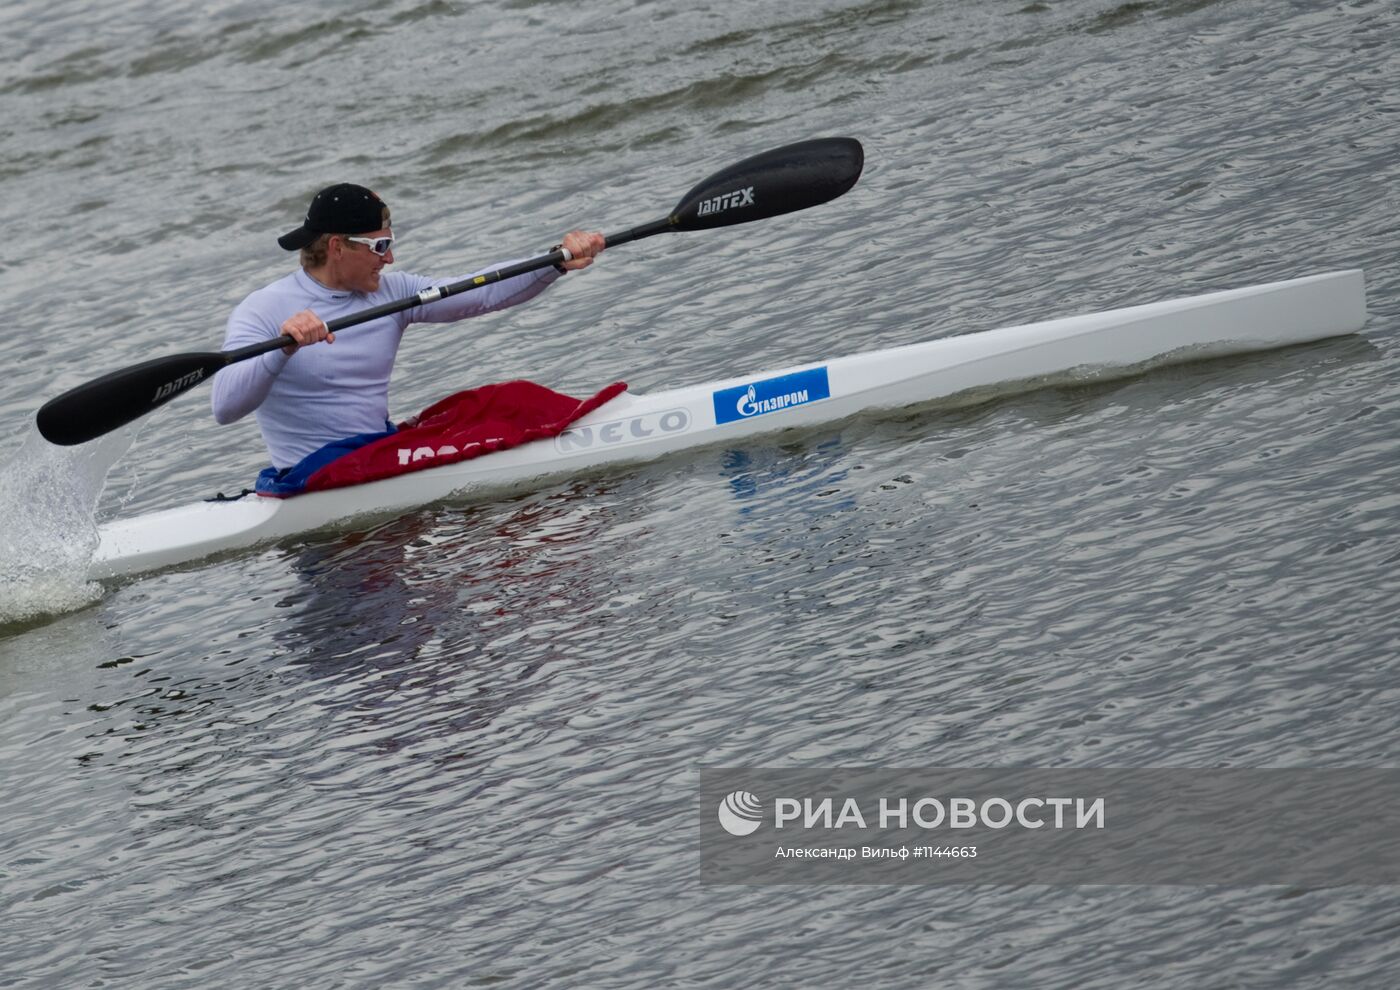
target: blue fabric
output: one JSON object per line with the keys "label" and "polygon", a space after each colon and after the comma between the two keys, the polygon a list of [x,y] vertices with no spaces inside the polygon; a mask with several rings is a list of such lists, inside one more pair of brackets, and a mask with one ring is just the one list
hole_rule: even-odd
{"label": "blue fabric", "polygon": [[368,444],[397,432],[393,425],[386,422],[387,429],[381,432],[359,434],[334,441],[314,451],[292,467],[283,469],[270,466],[260,471],[253,489],[259,494],[276,497],[287,497],[301,494],[310,478],[316,471],[340,457]]}

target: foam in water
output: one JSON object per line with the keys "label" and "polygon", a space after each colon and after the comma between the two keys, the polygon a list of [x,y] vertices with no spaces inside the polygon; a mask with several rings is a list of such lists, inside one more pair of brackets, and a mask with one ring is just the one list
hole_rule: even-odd
{"label": "foam in water", "polygon": [[72,611],[89,605],[101,596],[101,586],[87,579],[88,568],[99,543],[95,509],[109,468],[131,445],[137,428],[127,427],[91,443],[66,448],[47,443],[31,425],[23,444],[0,472],[0,624],[19,622],[45,615]]}

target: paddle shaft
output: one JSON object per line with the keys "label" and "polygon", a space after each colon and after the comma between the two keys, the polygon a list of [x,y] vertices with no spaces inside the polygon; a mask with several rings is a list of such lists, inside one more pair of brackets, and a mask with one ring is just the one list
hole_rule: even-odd
{"label": "paddle shaft", "polygon": [[[572,259],[566,250],[557,249],[551,253],[425,291],[333,320],[326,324],[328,331],[334,333],[402,311],[512,278],[553,265],[561,264]],[[606,247],[613,247],[675,229],[672,217],[667,217],[631,228],[605,237]],[[295,344],[291,336],[283,336],[222,353],[224,366]]]}

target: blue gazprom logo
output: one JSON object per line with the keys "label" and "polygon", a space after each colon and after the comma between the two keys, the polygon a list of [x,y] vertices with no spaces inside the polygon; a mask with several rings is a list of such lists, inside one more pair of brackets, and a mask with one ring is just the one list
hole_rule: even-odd
{"label": "blue gazprom logo", "polygon": [[713,392],[713,399],[716,424],[723,424],[779,411],[830,397],[827,368],[823,366]]}

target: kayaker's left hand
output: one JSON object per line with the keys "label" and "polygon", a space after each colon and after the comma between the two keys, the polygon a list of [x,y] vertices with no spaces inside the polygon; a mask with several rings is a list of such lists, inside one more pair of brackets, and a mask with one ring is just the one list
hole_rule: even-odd
{"label": "kayaker's left hand", "polygon": [[565,269],[571,271],[580,270],[592,264],[595,257],[605,249],[605,236],[599,232],[588,232],[575,230],[565,235],[560,245],[573,256],[573,260],[563,263]]}

